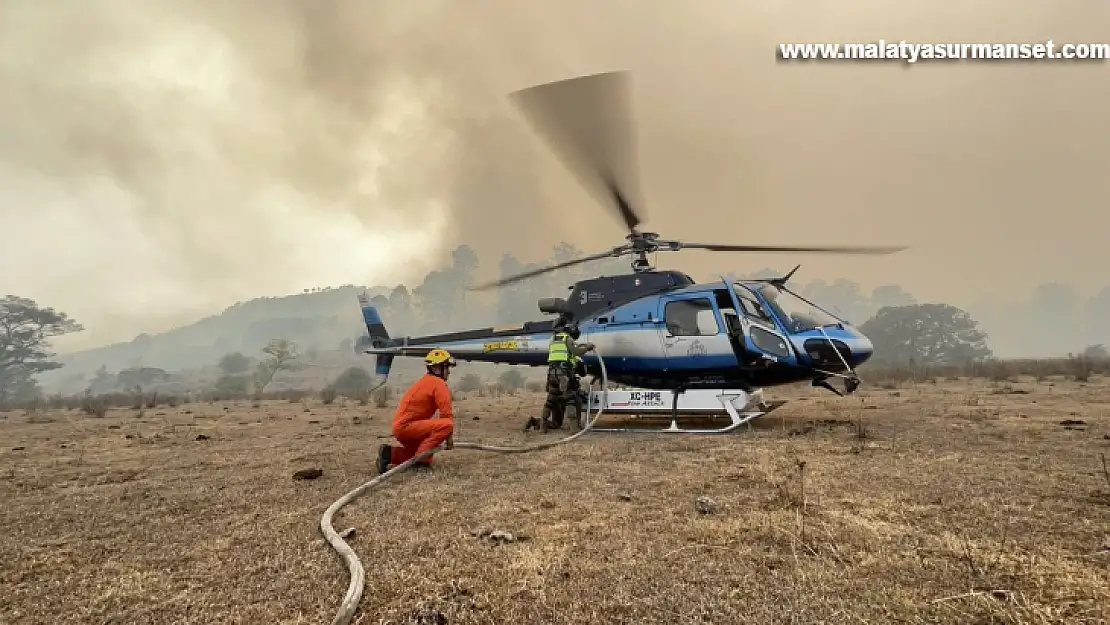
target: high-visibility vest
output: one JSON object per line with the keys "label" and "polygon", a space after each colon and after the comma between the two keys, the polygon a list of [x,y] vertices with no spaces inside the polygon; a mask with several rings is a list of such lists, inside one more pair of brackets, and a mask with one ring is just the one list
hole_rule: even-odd
{"label": "high-visibility vest", "polygon": [[569,335],[565,333],[555,333],[549,346],[548,363],[559,362],[571,362],[573,365],[574,359],[568,344]]}

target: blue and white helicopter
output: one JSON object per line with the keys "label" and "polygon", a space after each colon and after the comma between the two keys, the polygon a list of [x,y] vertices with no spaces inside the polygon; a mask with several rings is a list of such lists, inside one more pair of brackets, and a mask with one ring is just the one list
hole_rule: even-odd
{"label": "blue and white helicopter", "polygon": [[[395,357],[422,357],[434,348],[446,349],[458,360],[544,367],[556,323],[573,323],[582,331],[578,343],[591,342],[600,354],[608,381],[641,390],[624,391],[590,390],[586,419],[593,408],[610,412],[670,413],[668,432],[729,431],[774,408],[762,401],[762,388],[807,381],[841,395],[853,393],[860,384],[854,369],[872,357],[872,342],[855,327],[787,288],[786,283],[798,268],[779,278],[758,280],[698,282],[682,271],[653,269],[648,254],[687,249],[718,251],[890,254],[904,247],[794,247],[702,244],[660,239],[658,234],[638,231],[640,219],[611,175],[612,166],[594,166],[593,172],[628,228],[627,242],[606,251],[474,287],[474,291],[515,283],[548,272],[609,257],[632,256],[630,274],[583,279],[570,286],[569,298],[545,298],[538,301],[539,312],[558,318],[528,322],[512,327],[492,327],[420,337],[391,338],[379,313],[365,296],[359,298],[368,333],[356,349],[376,356],[376,374],[385,382]],[[597,113],[618,99],[623,72],[610,72],[545,84],[517,92],[517,100],[534,121],[554,122],[563,139],[564,157],[578,149],[579,154],[568,159],[583,177],[591,171],[581,166],[602,153],[612,159],[612,150],[600,149],[597,129],[583,130],[577,120],[553,119],[570,111]],[[722,428],[691,430],[678,426],[679,414],[727,413],[732,421]],[[603,374],[597,353],[588,353],[582,358],[588,374],[598,378]],[[843,380],[844,394],[829,383],[832,379]]]}

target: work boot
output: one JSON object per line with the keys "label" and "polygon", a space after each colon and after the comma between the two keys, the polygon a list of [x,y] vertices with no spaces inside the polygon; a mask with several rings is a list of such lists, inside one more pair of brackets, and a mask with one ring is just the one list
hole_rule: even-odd
{"label": "work boot", "polygon": [[392,461],[392,445],[384,444],[379,447],[377,463],[378,475],[388,471]]}
{"label": "work boot", "polygon": [[566,403],[559,405],[557,410],[553,408],[549,410],[548,426],[549,428],[558,430],[562,428],[566,407]]}

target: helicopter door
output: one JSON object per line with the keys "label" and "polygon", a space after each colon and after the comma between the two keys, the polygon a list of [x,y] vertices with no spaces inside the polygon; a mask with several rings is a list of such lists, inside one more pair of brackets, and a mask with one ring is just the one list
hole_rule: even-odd
{"label": "helicopter door", "polygon": [[796,364],[796,358],[786,337],[779,332],[774,322],[756,296],[742,286],[735,286],[727,280],[723,280],[727,288],[735,310],[739,312],[739,330],[742,336],[743,346],[747,352],[787,364]]}
{"label": "helicopter door", "polygon": [[688,295],[662,298],[660,311],[664,324],[660,330],[668,370],[697,370],[736,366],[737,361],[724,324],[711,296],[703,294]]}

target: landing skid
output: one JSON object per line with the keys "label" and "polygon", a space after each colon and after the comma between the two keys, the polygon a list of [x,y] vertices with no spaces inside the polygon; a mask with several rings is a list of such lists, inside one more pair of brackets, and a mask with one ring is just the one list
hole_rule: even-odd
{"label": "landing skid", "polygon": [[[718,434],[732,431],[784,405],[785,401],[768,403],[763,400],[762,389],[752,392],[736,389],[693,389],[680,392],[635,390],[607,391],[591,390],[586,410],[582,416],[584,427],[595,419],[600,411],[607,415],[670,416],[669,426],[664,428],[606,427],[591,426],[592,432]],[[711,417],[726,414],[731,422],[718,428],[689,428],[679,426],[680,417]]]}

